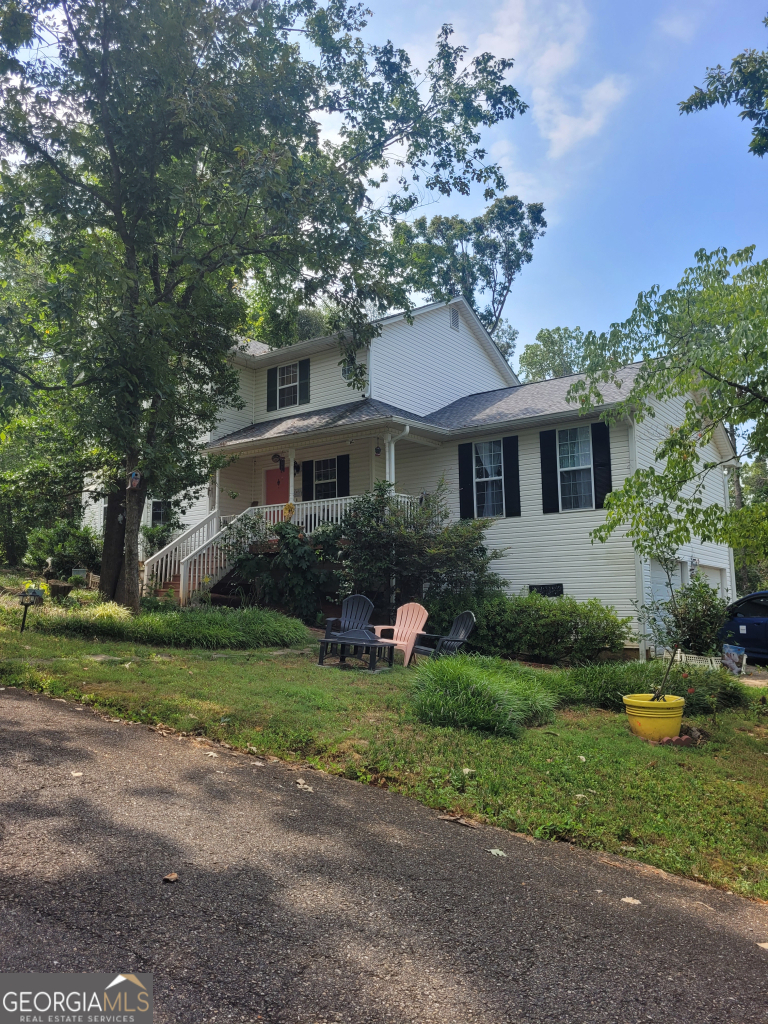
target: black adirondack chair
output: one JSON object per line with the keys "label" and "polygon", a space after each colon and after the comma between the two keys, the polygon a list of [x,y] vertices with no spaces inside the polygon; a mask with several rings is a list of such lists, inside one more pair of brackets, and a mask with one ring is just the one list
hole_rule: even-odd
{"label": "black adirondack chair", "polygon": [[[343,601],[341,618],[329,619],[326,624],[325,639],[332,639],[343,633],[353,630],[374,629],[369,620],[374,607],[373,602],[363,595],[350,595]],[[335,647],[331,649],[331,653],[336,654]]]}
{"label": "black adirondack chair", "polygon": [[448,636],[441,636],[423,633],[418,635],[412,653],[437,657],[456,654],[474,629],[476,621],[475,616],[470,610],[461,613],[455,618]]}

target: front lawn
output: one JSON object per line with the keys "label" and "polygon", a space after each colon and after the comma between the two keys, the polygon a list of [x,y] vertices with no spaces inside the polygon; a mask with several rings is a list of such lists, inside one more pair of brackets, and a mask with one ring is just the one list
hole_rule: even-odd
{"label": "front lawn", "polygon": [[414,673],[400,668],[370,677],[363,671],[316,667],[316,645],[299,650],[209,653],[15,632],[8,621],[0,624],[0,685],[21,685],[88,702],[113,713],[223,740],[233,745],[302,762],[367,783],[388,786],[441,810],[455,810],[516,831],[624,855],[743,894],[768,899],[768,720],[761,705],[695,720],[712,734],[709,743],[698,749],[651,747],[630,736],[624,716],[600,709],[560,709],[551,724],[525,730],[518,739],[468,730],[426,725],[415,718],[407,697]]}

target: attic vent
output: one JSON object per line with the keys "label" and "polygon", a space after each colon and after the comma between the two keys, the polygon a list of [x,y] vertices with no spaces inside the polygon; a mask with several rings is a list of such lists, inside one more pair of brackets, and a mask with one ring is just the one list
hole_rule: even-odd
{"label": "attic vent", "polygon": [[458,331],[459,329],[459,314],[458,309],[452,308],[450,311],[450,322],[451,328]]}

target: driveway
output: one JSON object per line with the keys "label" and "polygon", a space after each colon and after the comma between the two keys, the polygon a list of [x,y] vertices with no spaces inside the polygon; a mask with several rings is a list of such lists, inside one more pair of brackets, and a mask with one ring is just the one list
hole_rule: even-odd
{"label": "driveway", "polygon": [[[632,1024],[649,1021],[768,1022],[768,934],[768,907],[617,859],[486,828],[475,830],[439,819],[437,813],[397,795],[316,772],[303,771],[160,734],[142,726],[104,720],[86,709],[9,688],[0,693],[0,971],[153,972],[158,1022],[230,1022],[382,1024],[537,1024]],[[178,883],[162,883],[169,871],[178,873]]]}

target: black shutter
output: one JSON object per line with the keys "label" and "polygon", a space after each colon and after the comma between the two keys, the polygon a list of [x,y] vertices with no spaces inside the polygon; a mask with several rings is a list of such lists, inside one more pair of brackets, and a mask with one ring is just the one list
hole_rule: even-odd
{"label": "black shutter", "polygon": [[302,501],[310,501],[314,500],[314,463],[312,460],[302,461]]}
{"label": "black shutter", "polygon": [[612,483],[609,428],[605,422],[593,422],[591,426],[592,452],[594,479],[595,506],[598,510],[603,508],[605,496],[612,491]]}
{"label": "black shutter", "polygon": [[557,433],[554,429],[540,432],[540,450],[542,493],[542,510],[544,514],[559,513],[557,445]]}
{"label": "black shutter", "polygon": [[267,370],[267,411],[273,411],[277,409],[278,399],[277,391],[278,389],[278,369],[275,367]]}
{"label": "black shutter", "polygon": [[459,497],[460,519],[475,519],[474,500],[474,486],[473,443],[458,444]]}
{"label": "black shutter", "polygon": [[521,515],[519,473],[518,436],[509,436],[502,439],[504,485],[504,504],[506,517],[515,517]]}
{"label": "black shutter", "polygon": [[336,461],[337,497],[345,497],[350,495],[350,457],[348,453],[343,455],[337,456]]}
{"label": "black shutter", "polygon": [[299,360],[298,367],[298,405],[310,403],[310,359]]}

